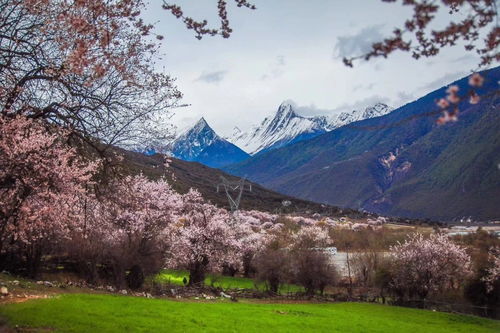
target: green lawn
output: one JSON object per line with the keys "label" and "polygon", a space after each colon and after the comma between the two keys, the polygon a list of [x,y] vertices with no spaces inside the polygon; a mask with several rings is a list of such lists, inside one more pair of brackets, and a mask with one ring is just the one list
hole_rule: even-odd
{"label": "green lawn", "polygon": [[[254,280],[249,278],[225,276],[209,274],[205,280],[205,285],[209,286],[220,287],[223,289],[235,289],[239,288],[246,289],[255,289],[264,290],[265,286],[262,284],[255,284]],[[183,279],[189,280],[189,274],[187,271],[177,270],[164,270],[154,278],[156,282],[170,283],[176,285],[183,285]],[[280,291],[282,293],[303,291],[302,287],[295,285],[291,285],[285,284]]]}
{"label": "green lawn", "polygon": [[265,303],[217,301],[210,302],[178,301],[159,299],[150,299],[126,296],[87,294],[67,294],[51,299],[42,299],[0,306],[0,316],[7,318],[11,326],[18,325],[22,328],[28,327],[57,332],[260,332],[384,332],[413,333],[452,332],[456,333],[491,332],[500,332],[500,322],[476,317],[450,314],[421,310],[361,303],[313,304],[269,304]]}

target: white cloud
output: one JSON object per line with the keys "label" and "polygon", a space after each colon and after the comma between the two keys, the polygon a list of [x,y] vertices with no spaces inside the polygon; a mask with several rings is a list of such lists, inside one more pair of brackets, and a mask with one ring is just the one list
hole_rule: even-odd
{"label": "white cloud", "polygon": [[201,81],[207,83],[214,83],[216,84],[222,81],[226,75],[228,71],[220,70],[222,71],[206,72],[202,73],[196,80],[197,81]]}
{"label": "white cloud", "polygon": [[364,54],[370,51],[373,43],[378,42],[383,40],[384,36],[382,32],[385,24],[379,24],[377,25],[369,26],[362,29],[355,34],[337,37],[337,41],[335,45],[334,52],[334,57],[339,58],[359,56]]}

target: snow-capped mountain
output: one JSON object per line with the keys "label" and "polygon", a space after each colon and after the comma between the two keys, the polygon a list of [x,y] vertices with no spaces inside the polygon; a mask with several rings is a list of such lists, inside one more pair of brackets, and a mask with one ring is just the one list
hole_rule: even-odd
{"label": "snow-capped mountain", "polygon": [[267,117],[258,125],[253,126],[248,132],[243,132],[237,127],[235,127],[231,136],[226,139],[251,155],[277,148],[287,145],[294,142],[305,140],[332,130],[352,122],[380,116],[389,113],[393,109],[384,104],[378,102],[374,107],[369,107],[364,111],[343,112],[332,116],[322,116],[306,117],[299,115],[295,112],[296,107],[293,103],[286,101],[281,104],[275,114]]}
{"label": "snow-capped mountain", "polygon": [[187,161],[196,161],[211,167],[219,167],[230,164],[239,162],[250,156],[233,144],[218,136],[212,128],[208,124],[204,118],[201,118],[195,125],[185,130],[174,140],[170,143],[167,149],[172,156]]}
{"label": "snow-capped mountain", "polygon": [[340,127],[353,122],[362,120],[381,116],[389,113],[393,111],[394,109],[382,103],[376,103],[374,106],[368,107],[363,111],[355,110],[348,112],[342,112],[338,114],[329,117],[330,130]]}

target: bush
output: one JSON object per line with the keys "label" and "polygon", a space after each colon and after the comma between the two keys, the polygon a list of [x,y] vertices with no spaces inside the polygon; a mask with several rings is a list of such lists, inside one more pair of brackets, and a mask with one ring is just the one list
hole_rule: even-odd
{"label": "bush", "polygon": [[268,290],[277,294],[281,286],[285,283],[290,274],[290,253],[283,249],[268,248],[258,253],[255,258],[255,266],[257,271],[256,278],[257,280],[265,283]]}
{"label": "bush", "polygon": [[380,265],[380,263],[383,259],[381,253],[373,251],[354,253],[350,259],[351,268],[354,274],[355,279],[358,284],[367,287],[374,286],[375,282],[376,273]]}
{"label": "bush", "polygon": [[303,286],[307,294],[311,295],[318,291],[323,294],[325,287],[329,285],[334,285],[338,279],[338,273],[329,255],[321,251],[311,250],[302,250],[300,251],[296,251],[293,256],[293,272],[295,282]]}

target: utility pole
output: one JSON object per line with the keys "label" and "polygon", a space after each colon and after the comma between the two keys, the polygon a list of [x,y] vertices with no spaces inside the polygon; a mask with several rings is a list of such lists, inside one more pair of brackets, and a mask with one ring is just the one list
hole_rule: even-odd
{"label": "utility pole", "polygon": [[[221,186],[223,187],[227,196],[231,211],[233,214],[238,211],[242,195],[245,188],[245,184],[246,178],[241,178],[237,181],[228,181],[225,177],[221,175],[221,182],[217,186],[217,192],[219,192]],[[231,193],[237,191],[236,197],[232,197]],[[249,187],[249,191],[252,191],[252,184],[248,183]]]}

